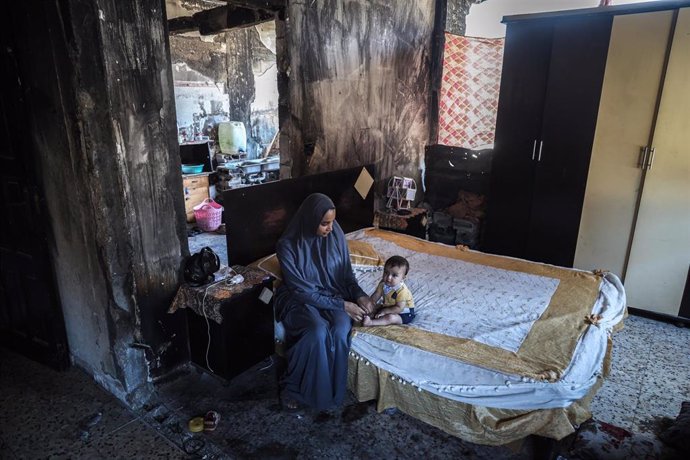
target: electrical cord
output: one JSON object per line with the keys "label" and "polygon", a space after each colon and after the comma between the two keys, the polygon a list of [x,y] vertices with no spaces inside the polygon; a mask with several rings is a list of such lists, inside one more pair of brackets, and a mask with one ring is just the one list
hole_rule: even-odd
{"label": "electrical cord", "polygon": [[215,374],[215,372],[210,365],[209,360],[209,355],[211,340],[210,325],[205,309],[205,301],[209,288],[214,285],[219,283],[212,283],[205,289],[204,296],[202,300],[202,311],[206,322],[207,328],[207,337],[208,335],[207,346],[205,356],[207,367],[211,372]]}
{"label": "electrical cord", "polygon": [[[211,342],[211,333],[209,320],[205,310],[205,302],[208,291],[211,287],[224,282],[225,284],[230,285],[238,284],[244,281],[244,277],[235,271],[232,267],[229,267],[229,272],[227,276],[211,283],[205,288],[204,295],[202,299],[201,309],[207,326],[207,346],[205,356],[206,363],[208,370],[215,374],[215,372],[212,368],[209,362],[209,354]],[[234,276],[229,276],[234,274]]]}

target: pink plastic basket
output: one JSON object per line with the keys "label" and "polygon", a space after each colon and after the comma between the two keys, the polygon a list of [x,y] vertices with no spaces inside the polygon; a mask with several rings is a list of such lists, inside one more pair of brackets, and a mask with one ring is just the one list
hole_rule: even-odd
{"label": "pink plastic basket", "polygon": [[194,216],[198,227],[202,230],[208,232],[215,231],[221,224],[223,208],[220,204],[216,203],[213,199],[207,198],[201,203],[193,208]]}

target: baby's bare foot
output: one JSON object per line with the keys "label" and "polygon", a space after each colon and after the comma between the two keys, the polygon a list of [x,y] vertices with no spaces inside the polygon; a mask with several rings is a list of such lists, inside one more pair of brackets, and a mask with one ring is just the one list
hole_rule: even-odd
{"label": "baby's bare foot", "polygon": [[364,316],[362,321],[362,325],[365,326],[370,326],[372,321],[370,317],[368,316]]}

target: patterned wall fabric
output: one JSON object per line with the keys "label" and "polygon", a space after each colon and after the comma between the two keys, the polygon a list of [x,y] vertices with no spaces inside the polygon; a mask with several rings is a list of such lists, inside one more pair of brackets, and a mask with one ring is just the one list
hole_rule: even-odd
{"label": "patterned wall fabric", "polygon": [[504,38],[495,39],[475,38],[455,35],[446,33],[443,68],[443,76],[439,107],[439,144],[474,149],[493,143],[498,102],[504,43]]}

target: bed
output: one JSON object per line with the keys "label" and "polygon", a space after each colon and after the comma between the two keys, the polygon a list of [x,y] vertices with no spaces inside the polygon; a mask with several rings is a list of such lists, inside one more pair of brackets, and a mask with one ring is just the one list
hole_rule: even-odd
{"label": "bed", "polygon": [[[353,329],[348,386],[359,401],[376,400],[378,411],[393,407],[467,441],[492,445],[506,444],[532,435],[561,440],[590,417],[589,403],[606,375],[612,343],[611,335],[625,316],[625,290],[614,273],[588,272],[546,265],[436,243],[370,227],[373,217],[373,192],[361,196],[352,186],[365,174],[360,167],[227,192],[223,195],[226,208],[229,263],[254,264],[280,278],[273,252],[276,240],[303,198],[316,190],[330,195],[337,207],[337,218],[348,235],[354,271],[364,291],[371,292],[381,275],[383,260],[396,253],[409,259],[411,267],[407,281],[414,295],[417,316],[411,325]],[[373,165],[364,167],[373,177]]]}

